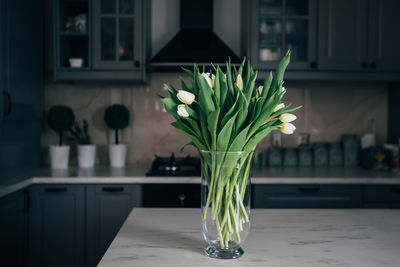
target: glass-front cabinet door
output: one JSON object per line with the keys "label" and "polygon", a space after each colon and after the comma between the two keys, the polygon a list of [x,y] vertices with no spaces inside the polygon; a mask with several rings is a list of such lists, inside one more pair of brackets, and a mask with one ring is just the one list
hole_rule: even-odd
{"label": "glass-front cabinet door", "polygon": [[94,21],[93,38],[93,63],[95,68],[102,69],[138,69],[143,62],[140,62],[142,48],[141,45],[142,38],[141,23],[141,1],[137,0],[93,0],[93,17]]}
{"label": "glass-front cabinet door", "polygon": [[315,0],[253,0],[251,10],[251,34],[250,50],[252,62],[258,65],[258,69],[266,69],[275,68],[282,57],[289,48],[291,51],[291,63],[288,68],[300,70],[316,68],[316,20],[317,14]]}

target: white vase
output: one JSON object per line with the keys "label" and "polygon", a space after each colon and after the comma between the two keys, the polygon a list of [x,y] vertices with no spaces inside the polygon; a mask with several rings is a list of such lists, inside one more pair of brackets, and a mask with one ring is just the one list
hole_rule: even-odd
{"label": "white vase", "polygon": [[110,165],[113,167],[121,167],[125,166],[127,150],[127,145],[125,144],[110,144],[109,147],[109,153]]}
{"label": "white vase", "polygon": [[94,166],[95,162],[96,149],[96,145],[91,144],[89,145],[79,145],[77,146],[78,152],[78,161],[79,167],[87,168],[91,168]]}
{"label": "white vase", "polygon": [[66,145],[60,146],[54,145],[50,145],[49,149],[50,153],[50,156],[51,168],[56,169],[64,169],[68,168],[70,147]]}

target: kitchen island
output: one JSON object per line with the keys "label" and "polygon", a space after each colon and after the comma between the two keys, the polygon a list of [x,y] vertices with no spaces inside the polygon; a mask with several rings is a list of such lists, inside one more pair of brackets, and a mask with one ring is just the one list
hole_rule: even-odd
{"label": "kitchen island", "polygon": [[318,209],[308,210],[299,209],[293,210],[252,210],[251,217],[252,226],[250,234],[243,247],[245,253],[242,258],[235,260],[219,260],[208,258],[203,252],[206,246],[200,230],[200,209],[152,209],[134,208],[99,264],[99,266],[133,266],[137,267],[148,266],[247,266],[295,267],[345,266],[364,267],[391,266],[396,267],[400,266],[400,210],[322,210]]}

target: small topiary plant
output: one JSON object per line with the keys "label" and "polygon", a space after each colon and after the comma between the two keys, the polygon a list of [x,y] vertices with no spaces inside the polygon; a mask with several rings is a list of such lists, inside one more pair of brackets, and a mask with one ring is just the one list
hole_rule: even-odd
{"label": "small topiary plant", "polygon": [[89,126],[88,122],[84,119],[82,121],[82,128],[78,122],[75,122],[74,126],[70,129],[70,134],[72,135],[72,139],[78,144],[83,145],[88,145],[92,144],[91,141],[91,139],[88,130]]}
{"label": "small topiary plant", "polygon": [[50,108],[48,112],[47,117],[48,124],[51,129],[55,131],[59,134],[59,146],[62,146],[63,134],[66,131],[70,130],[72,127],[75,121],[75,116],[71,108],[70,108],[66,106],[58,105]]}
{"label": "small topiary plant", "polygon": [[119,104],[115,104],[108,107],[105,112],[104,117],[105,122],[108,128],[115,130],[115,144],[119,144],[119,140],[118,131],[124,129],[129,125],[130,117],[130,113],[128,109],[128,108],[123,105]]}

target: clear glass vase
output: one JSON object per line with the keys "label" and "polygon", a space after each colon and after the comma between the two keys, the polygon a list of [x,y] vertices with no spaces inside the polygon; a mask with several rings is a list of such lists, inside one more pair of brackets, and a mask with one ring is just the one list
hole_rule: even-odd
{"label": "clear glass vase", "polygon": [[206,248],[205,252],[209,257],[223,259],[232,259],[241,257],[244,253],[241,245],[247,237],[250,229],[250,181],[249,176],[253,152],[242,151],[237,152],[200,151],[200,156],[202,163],[202,178],[201,195],[202,217],[202,233],[209,246]]}

